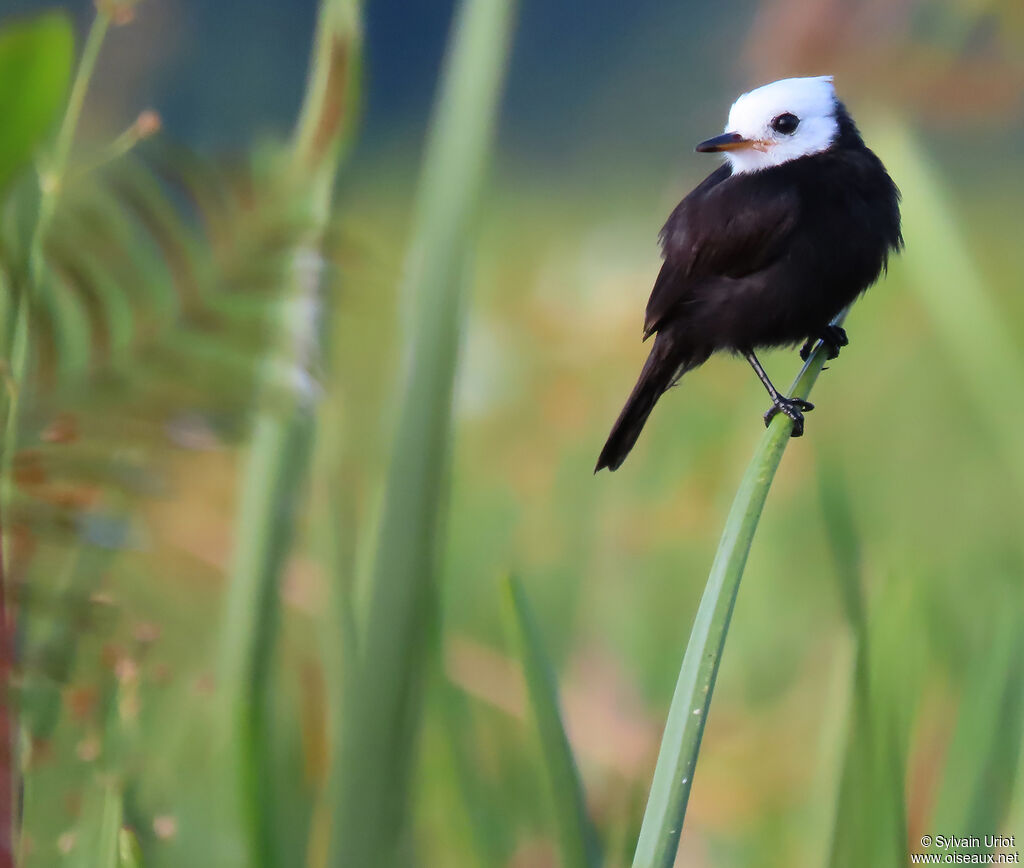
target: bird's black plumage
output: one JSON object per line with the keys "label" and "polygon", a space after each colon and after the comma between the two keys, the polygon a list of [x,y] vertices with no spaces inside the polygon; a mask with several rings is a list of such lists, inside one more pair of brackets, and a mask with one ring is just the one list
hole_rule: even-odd
{"label": "bird's black plumage", "polygon": [[722,350],[751,355],[755,349],[791,345],[826,335],[830,321],[881,275],[891,252],[902,248],[898,190],[879,159],[866,145],[842,103],[835,102],[837,133],[829,148],[757,171],[735,174],[729,164],[722,165],[681,201],[666,222],[660,236],[664,262],[647,305],[643,337],[655,335],[653,347],[638,380],[599,457],[597,468],[617,469],[632,448],[658,398],[687,371],[702,364],[714,352]]}

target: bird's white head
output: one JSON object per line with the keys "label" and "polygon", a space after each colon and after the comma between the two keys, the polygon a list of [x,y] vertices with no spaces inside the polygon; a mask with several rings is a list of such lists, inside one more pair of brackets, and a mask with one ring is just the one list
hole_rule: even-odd
{"label": "bird's white head", "polygon": [[837,101],[831,76],[784,79],[765,85],[740,96],[731,107],[725,133],[701,143],[696,149],[701,152],[722,152],[731,164],[734,173],[754,172],[826,150],[838,137]]}

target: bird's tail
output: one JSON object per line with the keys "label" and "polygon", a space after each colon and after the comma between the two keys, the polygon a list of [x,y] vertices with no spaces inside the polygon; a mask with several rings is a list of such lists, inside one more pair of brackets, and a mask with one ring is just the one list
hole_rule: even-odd
{"label": "bird's tail", "polygon": [[619,468],[635,444],[650,414],[661,395],[687,370],[694,365],[674,357],[667,336],[658,335],[633,389],[611,431],[598,459],[594,473],[606,467],[613,471]]}

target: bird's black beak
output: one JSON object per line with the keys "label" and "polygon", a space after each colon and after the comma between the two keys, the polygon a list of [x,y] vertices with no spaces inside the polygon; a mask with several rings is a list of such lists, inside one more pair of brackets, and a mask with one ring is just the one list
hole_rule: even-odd
{"label": "bird's black beak", "polygon": [[739,133],[728,132],[721,135],[705,140],[695,147],[696,152],[705,153],[711,153],[732,150],[752,146],[752,141],[740,135]]}

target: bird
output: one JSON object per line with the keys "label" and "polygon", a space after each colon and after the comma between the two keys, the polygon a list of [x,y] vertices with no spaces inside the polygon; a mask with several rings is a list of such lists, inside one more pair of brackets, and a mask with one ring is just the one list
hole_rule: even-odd
{"label": "bird", "polygon": [[890,254],[903,250],[899,191],[879,157],[867,147],[851,115],[836,94],[832,75],[782,79],[744,93],[731,105],[724,133],[697,144],[696,152],[724,155],[724,162],[678,203],[659,234],[663,262],[646,307],[642,339],[655,337],[648,358],[600,454],[594,471],[618,469],[634,446],[658,399],[687,373],[702,365],[714,352],[725,351],[747,359],[773,401],[764,419],[766,425],[780,412],[793,420],[792,437],[804,434],[804,414],[814,406],[800,399],[786,397],[775,388],[754,352],[759,349],[800,346],[804,360],[820,340],[832,359],[848,341],[847,333],[832,321],[886,271]]}

